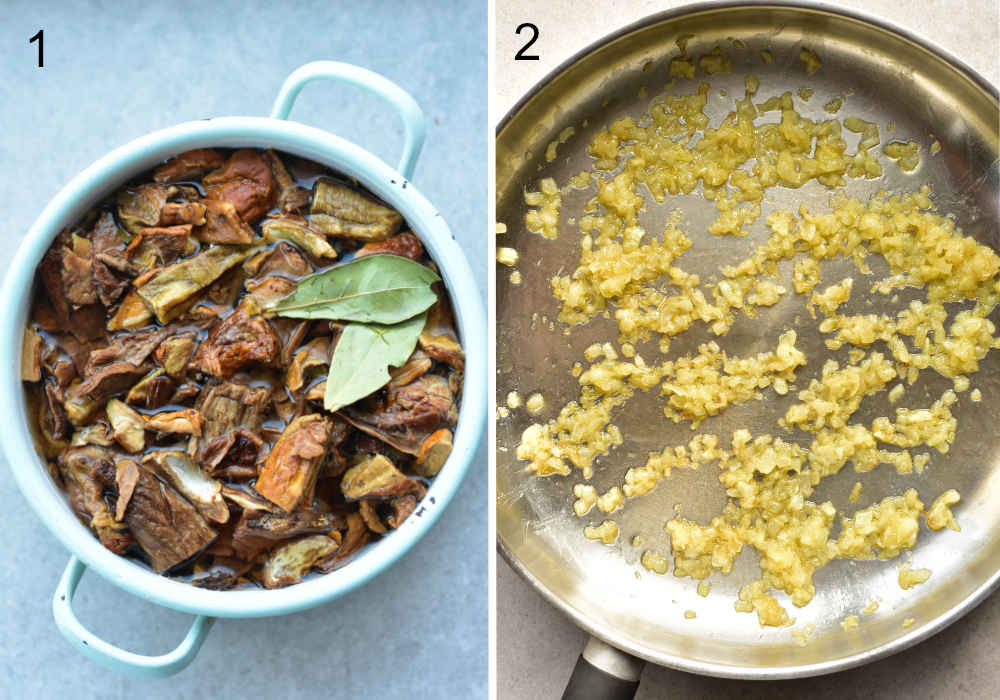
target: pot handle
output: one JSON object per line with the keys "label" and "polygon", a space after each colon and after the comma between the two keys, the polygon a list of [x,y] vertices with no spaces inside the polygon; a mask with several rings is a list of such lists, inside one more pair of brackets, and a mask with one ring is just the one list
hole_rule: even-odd
{"label": "pot handle", "polygon": [[344,82],[364,89],[386,100],[396,111],[402,119],[404,130],[404,144],[403,153],[397,169],[405,178],[410,179],[423,144],[426,130],[425,118],[421,109],[412,96],[392,81],[370,70],[347,63],[331,61],[314,61],[299,67],[285,80],[276,99],[270,117],[277,119],[286,119],[299,93],[305,85],[314,80],[323,79]]}
{"label": "pot handle", "polygon": [[566,688],[562,696],[562,700],[632,700],[639,686],[639,678],[645,662],[603,642],[595,637],[590,637],[575,666]]}
{"label": "pot handle", "polygon": [[142,677],[163,677],[172,675],[184,669],[196,656],[215,618],[204,616],[197,616],[187,635],[173,651],[157,656],[141,655],[121,649],[97,637],[83,626],[72,609],[72,601],[80,579],[87,566],[74,556],[70,561],[57,587],[53,601],[53,614],[57,625],[63,636],[80,651],[94,661],[116,671]]}

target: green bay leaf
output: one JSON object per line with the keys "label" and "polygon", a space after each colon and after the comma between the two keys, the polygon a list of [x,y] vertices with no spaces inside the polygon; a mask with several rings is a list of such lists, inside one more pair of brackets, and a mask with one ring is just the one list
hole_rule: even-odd
{"label": "green bay leaf", "polygon": [[408,320],[392,325],[352,323],[345,327],[336,345],[326,383],[324,406],[326,410],[333,412],[370,394],[384,386],[390,379],[388,366],[400,367],[411,355],[426,321],[426,311]]}
{"label": "green bay leaf", "polygon": [[398,323],[428,309],[437,299],[430,286],[441,278],[428,267],[403,257],[386,254],[378,254],[355,260],[303,278],[292,293],[269,306],[267,311],[285,317],[312,319],[325,319],[389,325]]}

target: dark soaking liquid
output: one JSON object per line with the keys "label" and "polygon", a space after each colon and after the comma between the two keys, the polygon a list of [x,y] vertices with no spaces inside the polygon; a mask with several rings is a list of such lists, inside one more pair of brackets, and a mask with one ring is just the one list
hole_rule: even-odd
{"label": "dark soaking liquid", "polygon": [[427,488],[449,454],[459,406],[464,358],[443,283],[432,285],[437,296],[412,354],[381,389],[332,413],[324,409],[325,378],[345,324],[339,321],[286,318],[267,312],[268,304],[291,293],[305,276],[372,254],[397,255],[436,269],[402,217],[357,184],[313,162],[264,149],[199,149],[178,156],[125,184],[57,237],[37,270],[30,320],[25,328],[22,373],[38,449],[73,510],[109,550],[144,561],[157,572],[206,588],[283,587],[347,564],[368,543],[391,532],[417,511]]}

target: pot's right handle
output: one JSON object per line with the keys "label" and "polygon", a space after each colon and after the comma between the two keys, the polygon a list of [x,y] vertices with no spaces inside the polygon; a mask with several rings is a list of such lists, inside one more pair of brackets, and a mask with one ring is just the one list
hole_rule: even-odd
{"label": "pot's right handle", "polygon": [[175,674],[189,665],[197,654],[214,620],[211,616],[198,616],[185,637],[173,651],[157,656],[143,655],[121,649],[101,639],[85,628],[76,616],[72,607],[72,601],[80,579],[87,566],[74,556],[70,561],[57,587],[53,602],[53,613],[57,626],[65,638],[88,657],[100,664],[117,671],[141,677],[163,677]]}
{"label": "pot's right handle", "polygon": [[423,112],[412,96],[392,81],[370,70],[350,64],[332,61],[315,61],[306,64],[295,70],[284,82],[272,108],[271,118],[286,119],[299,93],[305,85],[314,80],[321,79],[344,82],[364,89],[382,98],[391,104],[401,118],[404,126],[404,149],[397,169],[406,179],[411,179],[425,136],[426,124]]}
{"label": "pot's right handle", "polygon": [[645,662],[603,642],[595,637],[590,637],[574,669],[561,700],[633,700]]}

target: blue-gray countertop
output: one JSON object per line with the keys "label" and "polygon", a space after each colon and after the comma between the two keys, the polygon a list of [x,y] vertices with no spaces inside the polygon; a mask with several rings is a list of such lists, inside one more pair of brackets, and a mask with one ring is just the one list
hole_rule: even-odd
{"label": "blue-gray countertop", "polygon": [[[442,211],[480,278],[485,299],[488,122],[486,113],[487,3],[454,1],[269,3],[217,0],[213,2],[127,3],[6,3],[0,30],[1,160],[5,175],[1,196],[0,271],[43,206],[69,179],[109,150],[147,132],[187,120],[224,115],[266,115],[282,81],[295,67],[314,59],[337,59],[366,66],[399,83],[417,99],[428,117],[428,136],[413,182]],[[218,621],[193,665],[173,678],[148,682],[117,675],[86,660],[64,641],[51,618],[51,594],[69,556],[25,503],[4,463],[0,468],[0,501],[3,505],[4,594],[0,606],[0,698],[246,698],[485,698],[487,666],[487,463],[483,445],[463,487],[437,525],[405,558],[365,588],[320,608],[280,618]],[[85,575],[76,602],[83,623],[111,642],[141,653],[164,653],[183,637],[192,617],[139,601],[93,575]],[[401,144],[398,120],[377,99],[350,88],[316,83],[302,92],[291,117],[339,133],[395,164]],[[36,47],[27,41],[41,26],[45,31],[45,69],[36,68]]]}

